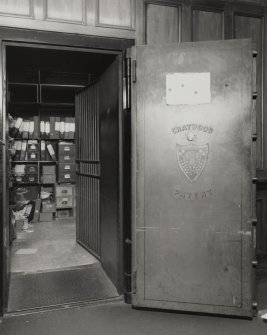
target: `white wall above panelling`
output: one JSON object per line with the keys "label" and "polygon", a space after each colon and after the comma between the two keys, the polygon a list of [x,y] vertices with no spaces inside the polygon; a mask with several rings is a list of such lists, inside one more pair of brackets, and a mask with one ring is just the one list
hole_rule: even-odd
{"label": "white wall above panelling", "polygon": [[127,28],[131,29],[134,28],[135,6],[135,0],[97,0],[97,25],[102,26],[111,26],[120,28],[121,27]]}
{"label": "white wall above panelling", "polygon": [[0,0],[0,26],[7,27],[13,27],[23,29],[28,29],[52,31],[79,34],[135,39],[135,4],[136,0]]}
{"label": "white wall above panelling", "polygon": [[31,17],[33,16],[33,0],[0,0],[0,15],[10,15],[14,16]]}
{"label": "white wall above panelling", "polygon": [[45,10],[45,20],[51,20],[60,22],[81,23],[85,23],[86,0],[44,0]]}

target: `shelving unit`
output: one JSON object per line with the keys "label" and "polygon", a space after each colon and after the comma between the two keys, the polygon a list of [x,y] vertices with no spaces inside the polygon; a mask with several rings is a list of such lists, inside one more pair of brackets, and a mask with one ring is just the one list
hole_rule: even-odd
{"label": "shelving unit", "polygon": [[[25,159],[21,160],[15,159],[10,156],[10,170],[14,171],[15,166],[20,165],[24,165],[24,171],[26,177],[26,167],[32,165],[37,166],[37,174],[31,174],[35,177],[28,177],[20,182],[14,180],[10,185],[12,194],[22,187],[29,191],[31,187],[38,187],[38,191],[39,197],[43,188],[52,190],[49,202],[52,209],[56,208],[56,212],[53,212],[53,217],[63,218],[68,216],[68,211],[71,216],[75,216],[75,186],[73,178],[73,164],[75,164],[75,156],[72,156],[70,162],[64,162],[72,172],[70,179],[72,183],[67,183],[67,178],[65,184],[60,183],[60,178],[62,166],[62,160],[60,166],[59,148],[59,143],[65,142],[73,147],[75,142],[75,138],[68,138],[67,133],[54,135],[51,139],[51,132],[41,132],[40,125],[42,121],[45,124],[55,124],[55,120],[62,123],[70,124],[69,120],[75,118],[75,94],[90,82],[90,76],[83,73],[74,73],[58,72],[39,69],[37,70],[26,70],[10,71],[7,76],[8,90],[8,113],[14,118],[22,118],[25,120],[32,120],[35,116],[34,127],[36,127],[36,120],[38,120],[38,129],[34,129],[34,136],[21,138],[16,135],[11,142],[27,141],[36,140],[38,153],[37,155],[38,159],[32,160]],[[41,150],[41,143],[45,142],[45,151],[49,142],[53,146],[56,156],[56,160],[47,160],[42,159]],[[44,166],[55,166],[55,179],[52,175],[45,180],[51,180],[51,183],[43,183],[43,172]],[[71,193],[64,201],[65,194],[59,195],[57,191],[58,186],[65,188]],[[46,201],[42,201],[42,208],[49,208]]]}

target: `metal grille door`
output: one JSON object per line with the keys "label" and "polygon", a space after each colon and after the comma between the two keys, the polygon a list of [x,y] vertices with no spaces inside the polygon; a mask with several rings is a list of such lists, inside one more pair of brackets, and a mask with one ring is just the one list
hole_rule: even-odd
{"label": "metal grille door", "polygon": [[96,83],[76,95],[76,126],[77,142],[76,140],[77,164],[77,241],[97,257],[100,258],[100,171],[99,148],[99,119],[98,96],[98,84]]}

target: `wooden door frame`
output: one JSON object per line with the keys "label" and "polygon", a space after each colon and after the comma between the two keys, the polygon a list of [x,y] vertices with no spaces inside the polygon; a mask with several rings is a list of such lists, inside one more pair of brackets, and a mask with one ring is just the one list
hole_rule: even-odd
{"label": "wooden door frame", "polygon": [[[12,28],[0,27],[0,48],[1,52],[0,71],[0,91],[4,92],[0,96],[0,123],[2,134],[0,145],[5,149],[6,139],[6,46],[10,45],[23,47],[44,48],[74,51],[94,52],[110,54],[121,54],[128,48],[135,44],[135,41],[131,39],[124,39],[82,35],[63,33]],[[7,218],[8,213],[7,208],[7,194],[6,190],[7,174],[6,150],[3,150],[3,158],[0,170],[2,170],[3,178],[0,187],[0,214],[1,218],[0,229],[0,316],[4,314],[7,306],[9,277],[6,268],[7,252],[9,245],[7,238],[6,228],[9,224]],[[124,268],[126,263],[123,261],[124,253],[123,231],[125,226],[130,221],[124,219],[124,214],[123,193],[121,193],[119,202],[120,208],[120,221],[121,230],[119,238],[120,242],[121,257],[121,263]],[[122,108],[121,107],[120,116],[120,165],[121,169],[120,178],[120,190],[123,191],[123,169],[123,119],[124,117]]]}

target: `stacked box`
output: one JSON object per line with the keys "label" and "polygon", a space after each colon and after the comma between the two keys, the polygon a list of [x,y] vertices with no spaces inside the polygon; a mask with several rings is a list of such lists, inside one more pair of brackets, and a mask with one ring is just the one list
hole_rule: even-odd
{"label": "stacked box", "polygon": [[68,184],[62,184],[56,186],[56,208],[59,209],[65,209],[72,208],[73,206],[74,201],[73,200],[73,189],[72,185]]}
{"label": "stacked box", "polygon": [[39,158],[39,145],[37,141],[38,140],[29,140],[27,144],[27,160],[30,161],[37,161]]}
{"label": "stacked box", "polygon": [[57,209],[57,210],[56,214],[57,218],[63,218],[70,217],[71,215],[71,209]]}
{"label": "stacked box", "polygon": [[42,168],[42,183],[45,184],[52,184],[56,183],[56,169],[55,165],[43,165]]}
{"label": "stacked box", "polygon": [[[41,189],[41,195],[42,193],[42,192],[46,192],[51,195],[47,198],[42,200],[41,206],[40,221],[52,221],[53,219],[53,215],[56,211],[56,205],[54,199],[54,187],[52,186],[42,186]],[[55,171],[52,166],[51,168],[47,166],[45,167],[47,168],[43,169],[43,172],[51,173],[54,171]],[[45,174],[42,176],[51,176],[54,174]]]}
{"label": "stacked box", "polygon": [[38,174],[26,174],[24,177],[24,182],[27,183],[38,183]]}
{"label": "stacked box", "polygon": [[40,213],[41,203],[41,199],[37,198],[39,199],[36,199],[35,204],[34,214],[32,222],[37,222],[39,221]]}
{"label": "stacked box", "polygon": [[75,183],[75,147],[74,143],[62,142],[60,142],[58,146],[58,155],[59,159],[58,172],[58,183]]}
{"label": "stacked box", "polygon": [[42,201],[42,213],[55,213],[56,211],[56,206],[54,202],[46,201]]}

